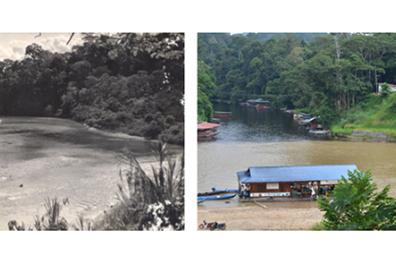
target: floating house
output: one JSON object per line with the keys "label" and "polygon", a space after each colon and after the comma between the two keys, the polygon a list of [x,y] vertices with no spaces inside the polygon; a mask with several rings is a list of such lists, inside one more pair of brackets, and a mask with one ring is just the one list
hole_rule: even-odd
{"label": "floating house", "polygon": [[270,101],[259,98],[260,99],[251,99],[246,101],[246,106],[251,107],[257,108],[255,109],[258,111],[263,111],[267,110],[271,108],[271,104]]}
{"label": "floating house", "polygon": [[209,141],[215,139],[218,133],[217,129],[220,125],[216,123],[203,122],[198,124],[198,140],[201,141]]}
{"label": "floating house", "polygon": [[217,119],[228,120],[230,120],[232,117],[232,113],[230,112],[219,111],[215,111],[213,114],[213,117]]}
{"label": "floating house", "polygon": [[349,171],[357,170],[357,166],[353,164],[343,164],[339,165],[310,165],[288,166],[251,167],[248,170],[237,172],[240,193],[242,197],[248,198],[263,197],[308,197],[312,198],[320,194],[325,194],[333,189],[337,183],[343,176],[347,177]]}

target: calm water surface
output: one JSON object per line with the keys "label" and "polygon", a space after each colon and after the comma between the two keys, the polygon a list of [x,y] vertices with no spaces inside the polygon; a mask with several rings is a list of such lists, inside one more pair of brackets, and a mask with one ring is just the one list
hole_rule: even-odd
{"label": "calm water surface", "polygon": [[[198,166],[199,170],[198,187],[199,192],[208,191],[211,187],[226,188],[237,188],[236,172],[252,166],[310,164],[312,165],[321,164],[355,163],[362,170],[371,170],[375,181],[381,188],[387,184],[391,184],[391,194],[396,196],[396,143],[355,142],[310,140],[294,123],[291,115],[275,111],[270,111],[258,113],[253,109],[237,107],[222,106],[216,105],[217,110],[226,111],[230,109],[233,113],[233,120],[221,124],[217,141],[199,143],[198,147],[199,157]],[[235,203],[236,198],[230,203]]]}

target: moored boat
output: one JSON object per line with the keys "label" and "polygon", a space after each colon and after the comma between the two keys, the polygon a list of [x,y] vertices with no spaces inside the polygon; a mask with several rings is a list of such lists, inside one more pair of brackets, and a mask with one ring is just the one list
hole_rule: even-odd
{"label": "moored boat", "polygon": [[271,104],[270,101],[260,98],[258,99],[250,99],[245,102],[245,105],[248,107],[252,107],[256,108],[257,111],[263,111],[267,110],[271,108]]}
{"label": "moored boat", "polygon": [[198,140],[201,141],[207,141],[214,140],[218,133],[217,129],[220,125],[216,123],[212,123],[204,122],[198,124]]}
{"label": "moored boat", "polygon": [[213,200],[211,201],[218,200],[225,200],[234,198],[236,195],[236,193],[223,193],[221,194],[215,194],[198,196],[197,198],[198,202],[208,201]]}
{"label": "moored boat", "polygon": [[225,120],[230,120],[232,117],[232,112],[219,111],[215,111],[213,114],[213,117],[218,119]]}
{"label": "moored boat", "polygon": [[320,129],[310,129],[308,132],[310,136],[315,137],[313,138],[323,139],[327,139],[331,137],[331,133],[330,130]]}
{"label": "moored boat", "polygon": [[234,198],[239,192],[239,190],[237,189],[220,189],[212,188],[212,191],[208,192],[198,193],[198,202],[201,202],[211,200],[224,200]]}

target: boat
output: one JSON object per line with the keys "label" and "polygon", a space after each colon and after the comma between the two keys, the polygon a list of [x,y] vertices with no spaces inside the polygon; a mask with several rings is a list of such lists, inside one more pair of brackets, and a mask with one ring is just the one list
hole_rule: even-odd
{"label": "boat", "polygon": [[208,192],[198,193],[198,196],[203,196],[218,195],[226,193],[239,193],[239,190],[237,189],[218,189],[212,186],[211,191]]}
{"label": "boat", "polygon": [[201,141],[207,141],[214,140],[218,133],[217,129],[220,125],[216,123],[212,123],[204,122],[198,124],[198,140]]}
{"label": "boat", "polygon": [[311,119],[313,116],[311,114],[303,113],[294,113],[293,118],[294,120],[301,121]]}
{"label": "boat", "polygon": [[231,120],[232,118],[232,112],[219,111],[215,111],[213,114],[213,117],[218,119],[225,120]]}
{"label": "boat", "polygon": [[212,123],[220,124],[222,120],[219,118],[211,118],[210,121]]}
{"label": "boat", "polygon": [[212,189],[212,194],[213,192],[222,193],[239,193],[239,190],[237,189],[218,189],[214,187]]}
{"label": "boat", "polygon": [[239,190],[237,189],[221,189],[211,188],[213,189],[209,192],[198,193],[198,203],[205,201],[212,200],[222,200],[231,199],[235,197],[239,192]]}
{"label": "boat", "polygon": [[270,101],[260,98],[258,99],[250,99],[246,101],[246,105],[249,107],[253,107],[257,110],[259,111],[269,109],[271,104],[270,105]]}
{"label": "boat", "polygon": [[310,129],[308,132],[310,136],[321,139],[327,139],[331,137],[331,133],[330,130],[320,129]]}
{"label": "boat", "polygon": [[257,112],[262,112],[267,110],[270,109],[270,105],[264,104],[256,104],[256,105],[255,107]]}
{"label": "boat", "polygon": [[222,193],[220,194],[202,195],[203,196],[198,195],[197,200],[198,198],[198,203],[206,201],[223,200],[231,199],[235,197],[236,195],[236,193]]}

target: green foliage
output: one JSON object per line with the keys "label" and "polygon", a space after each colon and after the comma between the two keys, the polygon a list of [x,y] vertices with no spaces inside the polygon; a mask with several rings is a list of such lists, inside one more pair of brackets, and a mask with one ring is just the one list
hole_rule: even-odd
{"label": "green foliage", "polygon": [[379,33],[373,34],[356,33],[352,34],[341,33],[327,34],[274,34],[268,33],[234,34],[224,34],[208,33],[199,35],[199,60],[207,64],[215,76],[215,87],[208,99],[216,98],[234,101],[244,100],[250,98],[271,97],[275,106],[291,108],[306,109],[310,112],[319,114],[325,124],[329,126],[347,111],[366,99],[368,94],[376,91],[378,81],[396,82],[396,34]]}
{"label": "green foliage", "polygon": [[201,121],[208,121],[212,115],[213,111],[213,107],[211,102],[210,102],[209,98],[202,90],[198,90],[198,120]]}
{"label": "green foliage", "polygon": [[385,187],[382,191],[377,192],[377,188],[372,180],[371,173],[356,171],[348,173],[348,178],[343,178],[337,185],[331,197],[321,197],[318,201],[319,207],[324,213],[324,217],[320,225],[323,229],[330,230],[396,230],[396,200],[388,195],[389,190],[389,186]]}
{"label": "green foliage", "polygon": [[390,94],[386,97],[373,95],[369,96],[366,100],[351,109],[343,115],[341,119],[332,126],[333,133],[340,134],[351,134],[353,130],[362,130],[372,132],[380,132],[392,136],[396,136],[396,94]]}
{"label": "green foliage", "polygon": [[212,115],[213,111],[213,107],[209,97],[214,97],[214,91],[216,87],[215,84],[215,79],[210,69],[203,61],[199,61],[198,64],[198,121],[208,121]]}
{"label": "green foliage", "polygon": [[389,85],[385,83],[385,85],[384,83],[381,87],[381,95],[382,97],[386,97],[390,95],[391,91],[390,87]]}
{"label": "green foliage", "polygon": [[[184,95],[184,35],[179,33],[143,34],[119,33],[117,34],[85,34],[84,42],[80,45],[74,46],[71,52],[59,54],[43,50],[38,44],[33,44],[27,47],[25,58],[19,61],[4,60],[0,62],[0,115],[18,115],[59,116],[71,118],[97,128],[123,131],[133,135],[144,136],[151,139],[165,138],[174,143],[182,143],[184,139],[183,130],[179,133],[174,133],[175,128],[181,126],[184,121],[183,101]],[[150,124],[143,124],[147,114],[158,115],[162,116]],[[169,124],[164,121],[169,116],[173,117],[173,123]]]}
{"label": "green foliage", "polygon": [[336,112],[334,112],[334,110],[328,103],[324,103],[319,107],[317,111],[314,111],[314,113],[318,115],[320,117],[320,121],[323,126],[327,128],[328,127],[337,120],[338,116]]}

